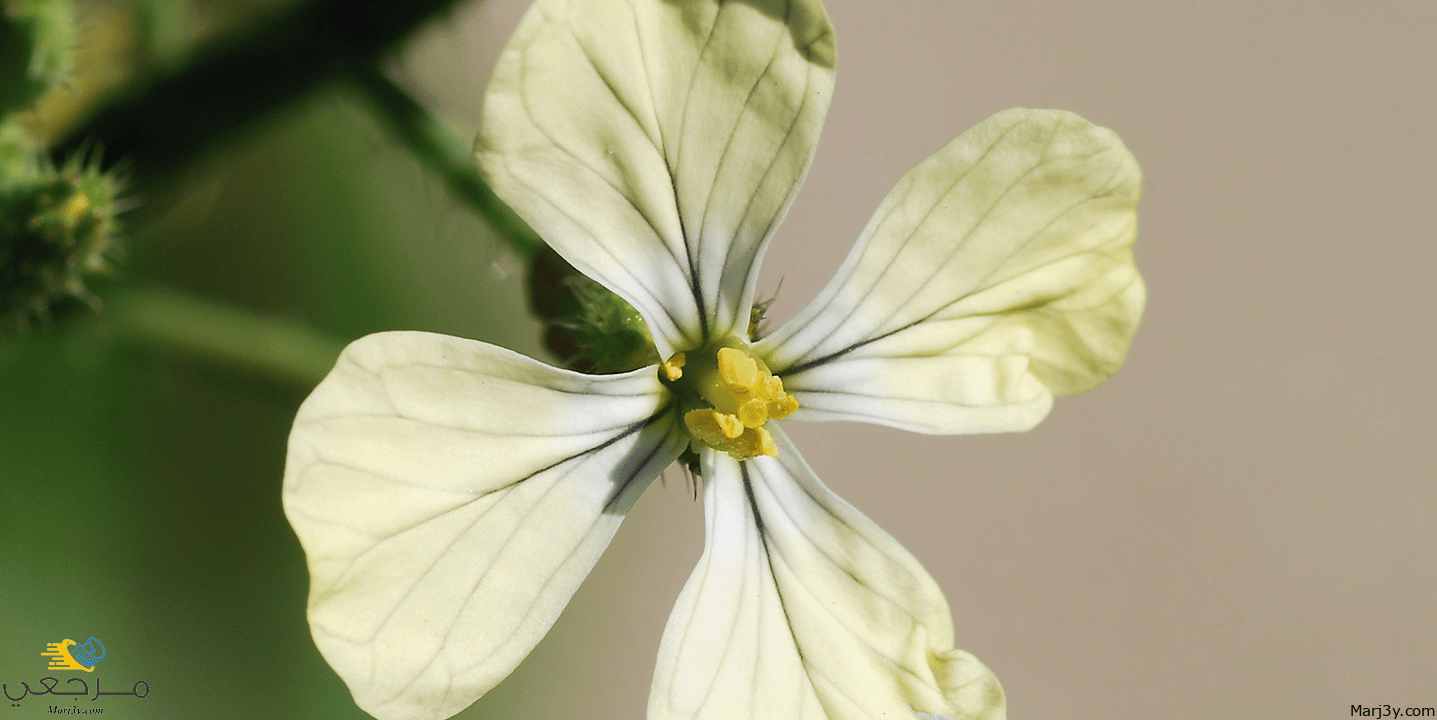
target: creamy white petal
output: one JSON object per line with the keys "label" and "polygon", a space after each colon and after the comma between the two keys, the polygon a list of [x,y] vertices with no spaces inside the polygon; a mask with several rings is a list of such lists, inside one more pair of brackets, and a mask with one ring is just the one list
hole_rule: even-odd
{"label": "creamy white petal", "polygon": [[649,720],[703,719],[708,720],[864,720],[914,717],[914,712],[937,713],[959,720],[1003,720],[1006,711],[1003,691],[993,674],[969,653],[953,649],[953,629],[946,601],[932,578],[898,542],[823,486],[780,430],[772,428],[779,458],[762,457],[741,462],[711,450],[703,454],[707,535],[705,553],[685,587],[664,631],[649,707]]}
{"label": "creamy white petal", "polygon": [[489,87],[475,154],[494,189],[576,268],[615,291],[644,315],[662,355],[697,345],[707,338],[745,330],[760,256],[807,171],[831,95],[834,60],[832,29],[817,0],[691,0],[539,0],[528,12],[501,57]]}
{"label": "creamy white petal", "polygon": [[504,679],[542,638],[593,565],[639,494],[678,454],[684,445],[654,368],[610,376],[588,376],[561,370],[484,343],[425,333],[401,332],[366,336],[345,350],[336,367],[300,408],[290,439],[283,494],[285,511],[306,552],[311,574],[309,620],[318,649],[350,687],[359,706],[383,720],[446,718],[464,708]]}
{"label": "creamy white petal", "polygon": [[1142,178],[1135,160],[1113,132],[1064,111],[1008,110],[968,130],[904,176],[886,198],[834,279],[807,308],[757,346],[801,406],[797,418],[866,420],[933,434],[1027,429],[1047,415],[1052,395],[1074,394],[1094,387],[1121,366],[1142,311],[1146,292],[1131,257]]}

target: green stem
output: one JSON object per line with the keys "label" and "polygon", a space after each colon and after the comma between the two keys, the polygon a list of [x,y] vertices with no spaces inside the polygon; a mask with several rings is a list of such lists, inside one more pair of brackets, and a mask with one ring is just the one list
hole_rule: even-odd
{"label": "green stem", "polygon": [[250,127],[259,120],[330,82],[352,80],[418,158],[441,176],[452,192],[488,221],[521,257],[528,258],[543,241],[479,178],[469,146],[381,71],[379,60],[421,22],[451,5],[456,0],[310,0],[193,52],[184,66],[161,71],[117,93],[112,101],[50,150],[57,164],[89,147],[103,148],[107,166],[120,159],[138,187],[180,176],[176,171]]}
{"label": "green stem", "polygon": [[168,177],[273,112],[311,93],[315,89],[373,64],[429,18],[453,5],[455,0],[307,0],[275,14],[193,52],[183,66],[150,75],[123,90],[51,150],[57,164],[90,146],[103,148],[109,166],[118,158],[127,163],[139,186]]}
{"label": "green stem", "polygon": [[413,153],[443,179],[453,193],[472,207],[497,233],[508,241],[515,252],[522,258],[530,258],[542,242],[538,235],[493,192],[477,172],[470,144],[459,137],[440,119],[434,115],[388,77],[376,63],[354,69],[353,78],[375,108]]}
{"label": "green stem", "polygon": [[345,343],[299,323],[278,317],[261,315],[170,289],[133,287],[114,292],[106,300],[106,317],[128,335],[208,358],[225,364],[263,373],[306,389],[314,386],[332,369]]}

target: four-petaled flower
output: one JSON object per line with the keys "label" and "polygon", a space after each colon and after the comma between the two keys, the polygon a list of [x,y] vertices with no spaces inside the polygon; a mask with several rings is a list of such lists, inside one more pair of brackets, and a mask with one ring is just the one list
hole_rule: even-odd
{"label": "four-petaled flower", "polygon": [[642,491],[688,448],[699,453],[707,546],[667,622],[649,703],[649,718],[1004,718],[1004,696],[992,672],[955,644],[949,609],[935,582],[896,541],[823,486],[772,419],[861,420],[927,433],[995,432],[1028,429],[1048,413],[1053,396],[1087,391],[1120,366],[1141,312],[1145,291],[1131,259],[1140,171],[1115,135],[1066,112],[1011,109],[966,132],[905,175],[889,194],[833,280],[807,308],[766,338],[752,338],[749,324],[759,260],[807,171],[833,88],[833,30],[818,0],[537,0],[503,53],[489,89],[476,155],[493,186],[564,258],[641,311],[663,363],[619,375],[588,375],[562,370],[484,343],[417,332],[375,334],[355,342],[299,411],[290,441],[284,507],[307,553],[312,577],[308,614],[317,645],[366,710],[381,718],[443,718],[461,710],[508,676],[551,626]]}

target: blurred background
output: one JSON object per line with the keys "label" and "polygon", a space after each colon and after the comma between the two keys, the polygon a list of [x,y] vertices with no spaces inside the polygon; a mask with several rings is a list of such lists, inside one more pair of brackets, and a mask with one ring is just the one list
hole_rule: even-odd
{"label": "blurred background", "polygon": [[[828,0],[841,52],[836,96],[809,180],[767,255],[759,287],[778,322],[800,309],[831,275],[892,182],[925,156],[983,117],[1013,105],[1070,109],[1121,134],[1146,172],[1137,256],[1151,293],[1147,312],[1125,369],[1090,395],[1059,401],[1049,419],[1029,434],[932,438],[849,424],[785,425],[823,480],[903,542],[937,578],[953,607],[959,642],[996,670],[1015,718],[1349,718],[1351,705],[1437,706],[1437,296],[1437,143],[1437,4],[1429,2],[1089,3]],[[150,696],[102,701],[109,718],[365,717],[313,647],[303,615],[307,580],[302,554],[278,504],[288,425],[331,351],[370,331],[417,328],[484,340],[544,358],[539,323],[526,310],[526,261],[482,219],[438,162],[400,134],[369,84],[322,66],[309,86],[246,104],[273,109],[199,142],[180,135],[122,166],[122,245],[112,274],[89,283],[102,308],[69,307],[0,337],[0,679],[10,691],[45,674],[40,652],[50,641],[102,639],[105,683],[148,682]],[[642,718],[660,634],[672,603],[702,549],[702,511],[677,473],[647,493],[553,631],[517,673],[461,717]],[[73,78],[41,102],[39,126],[60,145],[130,88],[195,67],[211,48],[334,2],[81,2]],[[355,39],[391,80],[467,142],[476,131],[488,72],[526,2],[436,3],[395,37]],[[289,357],[228,350],[184,331],[184,317],[283,345]],[[47,714],[33,697],[3,711],[19,719]]]}

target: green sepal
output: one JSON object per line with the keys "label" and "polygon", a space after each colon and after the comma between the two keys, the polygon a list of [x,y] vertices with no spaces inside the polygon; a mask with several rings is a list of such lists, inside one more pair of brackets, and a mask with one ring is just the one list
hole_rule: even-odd
{"label": "green sepal", "polygon": [[548,246],[542,246],[531,259],[529,294],[531,308],[545,322],[545,345],[569,369],[596,374],[622,373],[656,363],[660,360],[644,319],[631,305],[596,282],[580,273]]}

